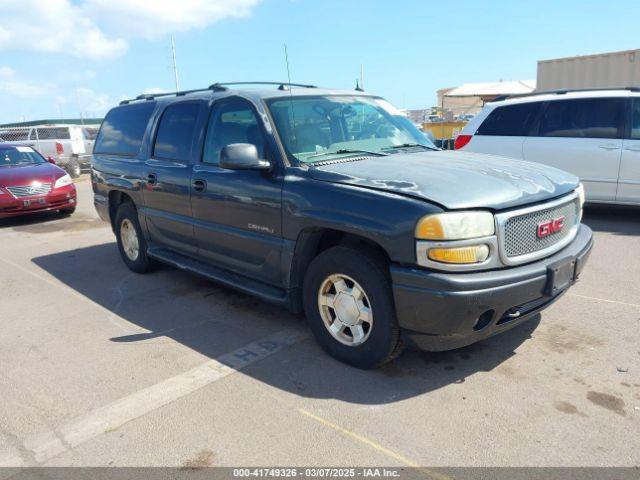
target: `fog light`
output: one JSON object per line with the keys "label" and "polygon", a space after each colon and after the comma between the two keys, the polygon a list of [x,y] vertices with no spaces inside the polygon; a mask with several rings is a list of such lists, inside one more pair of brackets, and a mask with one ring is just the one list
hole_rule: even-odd
{"label": "fog light", "polygon": [[482,263],[489,257],[489,247],[486,245],[475,245],[471,246],[450,248],[433,248],[429,250],[428,255],[429,259],[442,263],[461,264],[465,264]]}

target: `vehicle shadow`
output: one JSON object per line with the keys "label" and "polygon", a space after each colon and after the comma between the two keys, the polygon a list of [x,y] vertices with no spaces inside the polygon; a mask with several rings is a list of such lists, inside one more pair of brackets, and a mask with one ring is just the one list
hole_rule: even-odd
{"label": "vehicle shadow", "polygon": [[26,215],[0,219],[0,229],[4,228],[25,227],[31,225],[55,221],[68,216],[55,211],[51,211],[47,212],[43,212],[30,214]]}
{"label": "vehicle shadow", "polygon": [[584,211],[583,222],[597,232],[612,233],[618,235],[628,235],[635,236],[640,235],[640,207],[630,206],[596,205],[586,205]]}
{"label": "vehicle shadow", "polygon": [[[167,337],[210,358],[217,359],[235,348],[239,348],[275,332],[288,329],[305,331],[303,317],[201,278],[169,267],[162,267],[150,274],[141,276],[129,272],[121,261],[115,243],[109,243],[33,258],[33,262],[42,269],[82,295],[123,319],[149,332],[126,334],[103,341],[141,343],[157,337]],[[314,398],[333,398],[352,403],[369,405],[386,404],[421,395],[448,385],[463,383],[466,378],[478,372],[490,371],[515,354],[515,350],[529,338],[540,322],[538,317],[505,333],[459,350],[439,353],[407,352],[394,362],[378,370],[366,371],[347,366],[324,354],[310,336],[263,361],[257,362],[242,369],[242,373],[274,387],[299,395]]]}

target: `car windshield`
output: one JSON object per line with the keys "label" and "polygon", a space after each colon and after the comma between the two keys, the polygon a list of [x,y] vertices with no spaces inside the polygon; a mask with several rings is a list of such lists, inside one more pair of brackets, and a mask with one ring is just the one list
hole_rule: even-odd
{"label": "car windshield", "polygon": [[42,164],[47,162],[39,153],[34,151],[31,147],[25,146],[4,146],[0,145],[0,167],[11,167]]}
{"label": "car windshield", "polygon": [[268,101],[267,103],[279,135],[290,159],[305,163],[321,162],[337,158],[358,155],[387,155],[396,151],[421,151],[429,149],[438,150],[429,139],[411,123],[409,119],[385,100],[375,97],[339,95],[325,95],[327,96],[282,97]]}

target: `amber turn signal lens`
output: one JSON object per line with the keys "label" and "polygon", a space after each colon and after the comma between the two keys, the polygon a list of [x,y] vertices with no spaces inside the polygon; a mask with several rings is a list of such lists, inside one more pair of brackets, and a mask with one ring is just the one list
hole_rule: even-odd
{"label": "amber turn signal lens", "polygon": [[476,245],[472,246],[451,248],[433,248],[429,250],[428,255],[429,259],[437,262],[455,264],[471,264],[484,262],[489,257],[489,249],[487,245]]}

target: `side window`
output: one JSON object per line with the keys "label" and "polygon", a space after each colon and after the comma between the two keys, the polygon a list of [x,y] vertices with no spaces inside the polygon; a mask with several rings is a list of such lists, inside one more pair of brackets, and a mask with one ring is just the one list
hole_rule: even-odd
{"label": "side window", "polygon": [[622,129],[622,121],[624,109],[624,98],[595,98],[593,99],[583,99],[551,101],[541,118],[539,135],[545,137],[603,138],[620,138]]}
{"label": "side window", "polygon": [[251,105],[245,101],[236,99],[229,101],[225,101],[214,106],[210,116],[205,143],[203,157],[203,163],[218,165],[220,153],[224,146],[236,143],[247,143],[255,145],[261,158],[265,158],[265,138],[258,120]]}
{"label": "side window", "polygon": [[168,106],[163,113],[158,128],[154,147],[153,156],[158,158],[183,161],[191,158],[191,148],[200,107],[200,103],[194,102],[185,102]]}
{"label": "side window", "polygon": [[494,109],[480,126],[475,134],[479,135],[504,136],[527,136],[540,108],[541,102],[531,102],[525,103],[498,107]]}
{"label": "side window", "polygon": [[633,98],[632,109],[631,126],[630,139],[640,140],[640,98]]}
{"label": "side window", "polygon": [[140,150],[142,140],[152,113],[155,107],[155,102],[145,102],[136,104],[117,107],[108,112],[104,120],[95,143],[94,152],[100,154],[107,154],[131,156],[137,155]]}

